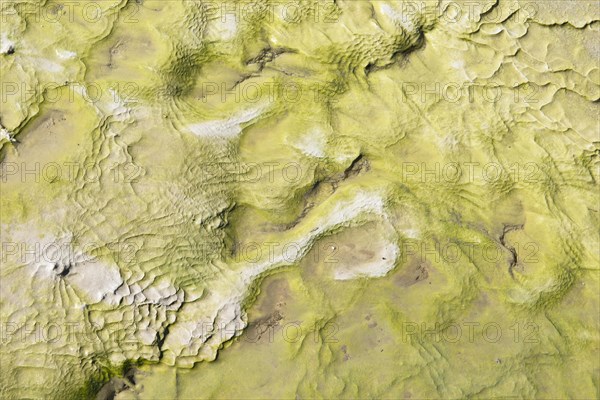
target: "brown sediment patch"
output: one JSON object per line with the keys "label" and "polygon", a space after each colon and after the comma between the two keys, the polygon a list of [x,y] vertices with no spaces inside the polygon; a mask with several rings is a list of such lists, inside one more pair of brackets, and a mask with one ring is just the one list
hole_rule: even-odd
{"label": "brown sediment patch", "polygon": [[405,269],[403,273],[401,273],[394,277],[394,283],[399,286],[404,287],[408,287],[414,285],[418,283],[427,281],[430,275],[430,271],[432,271],[432,267],[428,261],[422,261],[417,259],[413,259]]}
{"label": "brown sediment patch", "polygon": [[272,340],[273,334],[280,323],[285,317],[285,307],[290,297],[290,290],[289,283],[284,278],[279,278],[263,283],[264,287],[260,294],[254,306],[249,313],[249,322],[245,334],[252,342],[263,342]]}

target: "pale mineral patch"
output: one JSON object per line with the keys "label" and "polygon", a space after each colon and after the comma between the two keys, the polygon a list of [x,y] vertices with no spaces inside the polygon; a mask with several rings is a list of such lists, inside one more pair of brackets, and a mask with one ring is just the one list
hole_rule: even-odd
{"label": "pale mineral patch", "polygon": [[189,131],[200,137],[219,138],[234,138],[242,132],[242,125],[251,121],[259,117],[265,109],[267,107],[263,105],[238,112],[227,119],[203,122],[194,124],[188,126]]}

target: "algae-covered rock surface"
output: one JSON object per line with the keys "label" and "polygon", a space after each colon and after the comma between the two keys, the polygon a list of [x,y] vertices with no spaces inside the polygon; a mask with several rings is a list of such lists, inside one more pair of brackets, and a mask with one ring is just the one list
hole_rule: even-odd
{"label": "algae-covered rock surface", "polygon": [[456,0],[260,0],[242,1],[158,0],[0,0],[0,398],[5,399],[461,399],[465,398],[600,399],[600,46],[600,3],[596,1]]}

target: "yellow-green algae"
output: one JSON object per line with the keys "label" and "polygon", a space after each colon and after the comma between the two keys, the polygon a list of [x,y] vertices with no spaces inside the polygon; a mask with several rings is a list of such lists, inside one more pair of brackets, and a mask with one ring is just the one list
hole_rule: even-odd
{"label": "yellow-green algae", "polygon": [[[599,4],[592,1],[403,2],[369,1],[228,2],[107,0],[98,2],[3,1],[0,34],[2,99],[0,114],[2,268],[0,289],[2,334],[0,388],[2,398],[88,397],[113,375],[123,375],[130,364],[144,361],[160,365],[142,367],[118,398],[599,398],[599,390],[598,191],[600,142],[598,123],[600,72],[598,61]],[[61,250],[48,255],[26,250],[58,243]],[[377,247],[397,248],[391,264]],[[51,327],[62,329],[57,338],[42,334]]]}

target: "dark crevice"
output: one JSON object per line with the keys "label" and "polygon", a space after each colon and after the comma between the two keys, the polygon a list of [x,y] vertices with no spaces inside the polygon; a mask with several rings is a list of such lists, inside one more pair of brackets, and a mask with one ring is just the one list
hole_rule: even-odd
{"label": "dark crevice", "polygon": [[316,180],[302,197],[304,205],[301,213],[294,221],[282,227],[282,230],[288,230],[295,227],[309,212],[319,200],[320,195],[333,194],[342,182],[349,179],[366,172],[370,169],[370,165],[367,159],[360,153],[343,172],[335,175]]}
{"label": "dark crevice", "polygon": [[69,273],[71,270],[72,264],[70,263],[65,264],[67,265],[62,265],[56,262],[52,270],[56,272],[58,276],[62,277],[66,277]]}
{"label": "dark crevice", "polygon": [[362,173],[366,172],[370,169],[370,165],[367,159],[361,154],[356,158],[354,159],[350,165],[344,172],[343,176],[343,180],[356,176]]}
{"label": "dark crevice", "polygon": [[259,68],[259,73],[264,69],[265,65],[271,62],[281,54],[290,53],[296,53],[296,51],[292,49],[288,48],[273,48],[269,46],[261,50],[261,52],[255,57],[247,61],[246,65],[258,64]]}
{"label": "dark crevice", "polygon": [[518,258],[517,253],[515,248],[509,245],[506,241],[506,234],[512,231],[517,230],[522,230],[524,226],[523,224],[514,225],[508,224],[504,224],[503,231],[499,238],[501,245],[508,250],[511,254],[511,258],[509,262],[509,266],[508,271],[511,277],[514,279],[514,269],[518,262]]}

